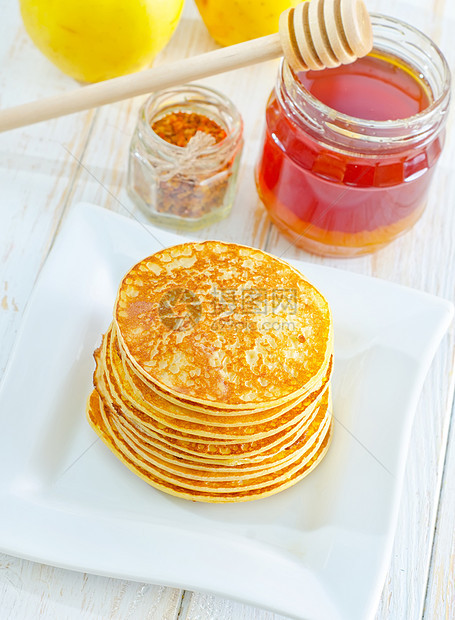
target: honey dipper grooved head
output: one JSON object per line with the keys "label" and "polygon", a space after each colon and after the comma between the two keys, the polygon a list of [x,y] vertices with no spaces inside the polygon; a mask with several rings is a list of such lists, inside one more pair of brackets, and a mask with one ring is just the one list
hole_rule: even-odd
{"label": "honey dipper grooved head", "polygon": [[370,52],[373,45],[373,38],[370,18],[363,0],[307,0],[295,8],[291,8],[281,14],[279,25],[279,33],[284,55],[288,63],[295,72],[328,68],[351,63]]}

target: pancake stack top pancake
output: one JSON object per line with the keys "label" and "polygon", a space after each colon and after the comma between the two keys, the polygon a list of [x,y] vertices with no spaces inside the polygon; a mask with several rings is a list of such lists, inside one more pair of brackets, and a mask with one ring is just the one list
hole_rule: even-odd
{"label": "pancake stack top pancake", "polygon": [[234,244],[211,241],[200,243],[187,243],[161,251],[135,265],[122,280],[115,305],[113,321],[95,355],[94,388],[87,407],[88,420],[106,444],[133,472],[158,489],[188,499],[210,502],[237,502],[268,496],[294,484],[318,464],[326,452],[332,433],[330,390],[333,342],[331,312],[325,298],[296,270],[284,262],[258,250]]}

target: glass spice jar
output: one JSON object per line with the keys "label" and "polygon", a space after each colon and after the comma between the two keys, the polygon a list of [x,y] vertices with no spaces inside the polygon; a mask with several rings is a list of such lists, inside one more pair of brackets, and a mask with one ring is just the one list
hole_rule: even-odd
{"label": "glass spice jar", "polygon": [[354,256],[378,250],[406,231],[418,220],[424,209],[434,168],[442,149],[450,95],[450,73],[444,56],[429,38],[409,25],[393,18],[372,14],[374,48],[367,57],[339,68],[295,74],[286,63],[282,63],[276,87],[267,104],[265,136],[256,171],[256,183],[259,194],[273,221],[296,245],[310,252],[326,256]]}
{"label": "glass spice jar", "polygon": [[234,201],[237,176],[243,144],[243,123],[240,114],[231,101],[220,93],[210,88],[192,85],[184,85],[153,94],[141,108],[136,129],[131,141],[128,171],[128,194],[154,224],[169,228],[189,230],[203,227],[228,215]]}

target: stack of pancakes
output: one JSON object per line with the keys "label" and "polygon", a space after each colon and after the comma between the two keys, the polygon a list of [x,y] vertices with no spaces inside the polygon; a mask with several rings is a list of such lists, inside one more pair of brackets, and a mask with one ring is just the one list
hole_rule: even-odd
{"label": "stack of pancakes", "polygon": [[88,420],[107,446],[135,473],[156,488],[180,497],[207,502],[236,502],[265,497],[295,484],[318,464],[326,453],[332,434],[330,391],[333,339],[331,313],[326,299],[297,270],[280,260],[253,248],[208,240],[203,243],[187,243],[160,251],[135,265],[122,280],[115,305],[113,321],[95,355],[94,388],[88,403]]}

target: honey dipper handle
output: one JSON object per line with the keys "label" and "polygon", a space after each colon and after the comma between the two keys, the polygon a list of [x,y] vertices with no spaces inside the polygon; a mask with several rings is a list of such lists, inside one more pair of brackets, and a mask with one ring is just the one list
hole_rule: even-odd
{"label": "honey dipper handle", "polygon": [[362,0],[308,0],[284,12],[280,18],[279,33],[256,39],[187,59],[88,86],[60,95],[0,111],[0,132],[85,110],[188,82],[278,57],[284,53],[289,64],[296,71],[312,69],[317,70],[351,62],[370,51],[373,43],[371,25],[368,12]]}
{"label": "honey dipper handle", "polygon": [[271,59],[281,56],[283,52],[278,33],[270,35],[175,62],[80,88],[63,94],[24,104],[0,111],[0,132],[2,132],[96,107],[170,87]]}

